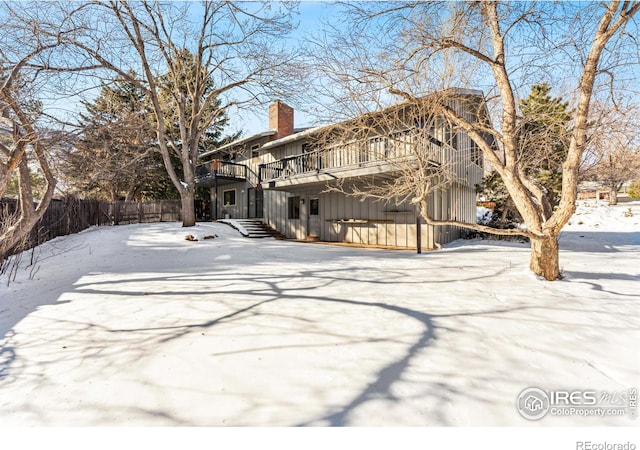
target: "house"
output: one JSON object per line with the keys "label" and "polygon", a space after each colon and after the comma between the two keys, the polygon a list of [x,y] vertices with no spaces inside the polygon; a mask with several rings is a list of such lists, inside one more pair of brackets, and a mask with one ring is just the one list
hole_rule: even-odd
{"label": "house", "polygon": [[[279,100],[269,106],[269,131],[243,138],[201,155],[197,171],[197,185],[211,189],[212,218],[257,219],[290,239],[354,243],[358,244],[414,248],[419,241],[422,249],[433,249],[463,236],[463,229],[451,226],[434,227],[427,226],[409,201],[381,201],[371,198],[358,198],[347,194],[350,186],[383,185],[417,162],[411,152],[417,145],[428,146],[432,156],[428,162],[436,169],[450,164],[456,174],[456,181],[445,190],[430,193],[429,203],[431,217],[476,223],[476,185],[481,182],[484,169],[482,155],[473,141],[462,131],[454,130],[441,118],[419,113],[407,102],[351,120],[330,125],[305,129],[294,129],[294,110]],[[483,117],[488,117],[482,92],[458,89],[449,99],[450,106],[469,120],[476,120],[481,109]],[[419,141],[417,136],[427,136]]]}
{"label": "house", "polygon": [[542,400],[532,395],[529,395],[525,400],[525,407],[528,411],[532,413],[536,413],[544,408],[544,405]]}
{"label": "house", "polygon": [[577,199],[580,200],[609,200],[609,194],[610,196],[609,188],[605,186],[601,183],[597,181],[583,181],[578,184],[577,193]]}

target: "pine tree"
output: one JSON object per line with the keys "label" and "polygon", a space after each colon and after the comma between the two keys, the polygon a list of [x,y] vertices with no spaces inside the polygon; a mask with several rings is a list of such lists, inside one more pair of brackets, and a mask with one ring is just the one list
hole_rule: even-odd
{"label": "pine tree", "polygon": [[571,119],[571,110],[568,110],[569,102],[563,102],[560,97],[553,98],[549,95],[551,88],[547,83],[533,85],[529,96],[521,100],[520,105],[523,117],[522,130],[519,137],[522,156],[527,162],[525,166],[528,174],[532,176],[546,190],[549,201],[552,206],[557,205],[562,187],[562,163],[566,158],[570,134],[569,123]]}
{"label": "pine tree", "polygon": [[68,179],[67,183],[85,195],[114,201],[120,199],[131,200],[143,198],[174,198],[178,196],[169,180],[155,146],[155,134],[151,125],[147,99],[141,89],[121,78],[110,85],[103,86],[99,96],[93,101],[84,103],[86,113],[80,115],[82,136],[73,150],[67,153],[64,171]]}
{"label": "pine tree", "polygon": [[[562,187],[562,163],[566,157],[570,133],[569,123],[571,119],[571,110],[568,109],[569,103],[564,101],[559,97],[551,97],[549,84],[533,84],[529,96],[520,101],[520,130],[518,134],[519,152],[518,156],[525,170],[525,174],[541,187],[551,208],[558,204]],[[495,170],[484,177],[480,191],[487,199],[496,203],[495,217],[501,218],[495,226],[506,227],[522,220],[501,179]]]}

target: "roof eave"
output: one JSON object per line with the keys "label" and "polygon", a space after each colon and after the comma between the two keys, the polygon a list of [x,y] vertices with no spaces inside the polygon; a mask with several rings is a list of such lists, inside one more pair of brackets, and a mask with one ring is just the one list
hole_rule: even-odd
{"label": "roof eave", "polygon": [[200,158],[212,155],[222,151],[242,145],[246,144],[248,142],[266,137],[272,136],[276,134],[276,131],[272,130],[267,131],[263,132],[243,138],[237,140],[224,145],[213,150],[208,151],[203,153],[199,155],[199,159]]}

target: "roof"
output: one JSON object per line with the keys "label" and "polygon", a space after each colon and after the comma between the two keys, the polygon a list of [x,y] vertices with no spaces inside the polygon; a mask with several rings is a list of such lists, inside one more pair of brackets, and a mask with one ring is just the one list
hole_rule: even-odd
{"label": "roof", "polygon": [[276,131],[272,130],[267,131],[263,132],[253,135],[239,139],[212,150],[203,153],[199,155],[200,158],[214,154],[219,152],[225,150],[239,146],[258,139],[271,136],[276,134]]}
{"label": "roof", "polygon": [[[260,149],[270,149],[282,145],[300,140],[311,136],[321,130],[330,128],[335,126],[337,123],[323,125],[304,129],[304,130],[264,144]],[[453,93],[455,95],[480,97],[484,99],[484,95],[482,91],[473,89],[459,88],[451,88],[446,90],[433,93],[421,98],[426,98],[432,95]],[[401,107],[410,103],[410,101],[406,100],[394,104],[380,110],[367,113],[362,115],[364,116],[383,113],[392,109]],[[348,119],[339,123],[346,123],[356,119]]]}
{"label": "roof", "polygon": [[[259,150],[264,150],[274,148],[278,146],[297,141],[311,136],[320,130],[330,128],[336,125],[336,123],[312,127],[294,129],[294,133],[281,138],[266,143],[261,146]],[[265,137],[275,135],[277,131],[271,130],[240,139],[224,145],[214,150],[209,151],[199,155],[200,158],[253,141]],[[484,98],[484,93],[480,90],[454,87],[441,91],[435,92],[424,97],[423,98],[438,94],[451,93],[462,96],[476,96]],[[406,104],[411,102],[405,100],[378,111],[374,111],[366,114],[377,114],[395,108],[401,107]],[[345,123],[355,119],[346,119]]]}
{"label": "roof", "polygon": [[304,130],[284,137],[264,144],[260,149],[268,149],[272,148],[302,139],[312,135],[319,130],[326,127],[324,126],[318,126],[305,129]]}

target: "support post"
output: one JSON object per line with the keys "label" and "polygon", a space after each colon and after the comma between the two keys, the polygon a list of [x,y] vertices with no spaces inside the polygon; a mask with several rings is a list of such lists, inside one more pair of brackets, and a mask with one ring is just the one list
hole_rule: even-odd
{"label": "support post", "polygon": [[214,172],[214,186],[212,202],[212,218],[214,221],[218,219],[218,187],[217,172]]}
{"label": "support post", "polygon": [[420,208],[418,204],[416,207],[416,240],[417,254],[421,254],[422,253],[421,232],[421,225]]}

